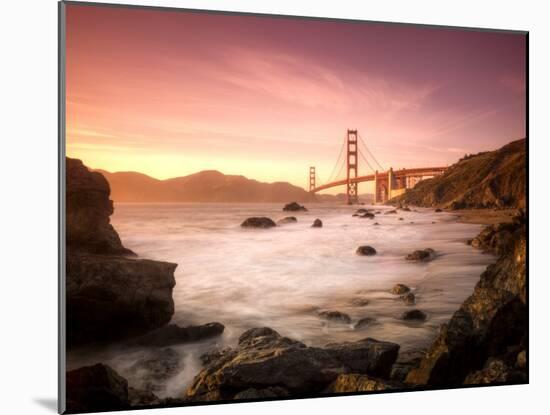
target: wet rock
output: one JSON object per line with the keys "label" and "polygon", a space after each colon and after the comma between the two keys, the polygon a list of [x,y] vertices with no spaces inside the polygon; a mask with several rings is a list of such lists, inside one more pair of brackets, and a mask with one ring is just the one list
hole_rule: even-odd
{"label": "wet rock", "polygon": [[365,392],[389,390],[394,389],[399,387],[396,383],[370,377],[370,376],[358,374],[344,374],[338,376],[336,380],[325,390],[325,393],[342,393]]}
{"label": "wet rock", "polygon": [[172,293],[175,283],[174,272],[177,265],[172,263],[103,255],[89,255],[81,253],[67,255],[66,265],[67,279],[66,287],[67,303],[67,341],[70,346],[83,344],[89,342],[108,341],[140,334],[162,326],[169,322],[174,312]]}
{"label": "wet rock", "polygon": [[241,225],[242,227],[263,228],[268,228],[275,227],[276,223],[271,219],[267,217],[250,217],[245,220]]}
{"label": "wet rock", "polygon": [[67,412],[97,412],[109,410],[120,410],[129,409],[130,406],[128,396],[128,385],[127,381],[111,368],[106,365],[98,363],[96,365],[84,367],[67,372],[66,376]]}
{"label": "wet rock", "polygon": [[392,366],[396,361],[400,345],[393,343],[380,341],[370,338],[366,338],[361,340],[353,342],[346,342],[326,345],[325,350],[337,360],[343,363],[354,373],[366,374],[377,377],[386,378],[390,376]]}
{"label": "wet rock", "polygon": [[319,219],[315,219],[311,227],[314,227],[319,228],[323,226],[323,224],[321,220]]}
{"label": "wet rock", "polygon": [[428,261],[432,260],[435,256],[435,252],[434,250],[430,248],[420,250],[416,250],[406,256],[405,259],[411,261]]}
{"label": "wet rock", "polygon": [[168,348],[150,350],[146,355],[138,360],[130,367],[129,372],[133,378],[140,380],[138,385],[140,389],[155,392],[161,390],[165,381],[171,377],[177,374],[181,367],[179,354],[174,349]]}
{"label": "wet rock", "polygon": [[377,252],[374,247],[368,246],[359,246],[356,251],[357,256],[358,255],[367,256],[372,256],[377,254]]}
{"label": "wet rock", "polygon": [[307,211],[309,210],[305,207],[301,205],[300,205],[296,202],[292,202],[287,204],[283,207],[283,211]]}
{"label": "wet rock", "polygon": [[276,223],[280,224],[284,224],[295,223],[297,222],[297,218],[292,216],[290,217],[286,217],[281,219]]}
{"label": "wet rock", "polygon": [[464,384],[470,385],[475,384],[495,384],[518,383],[523,383],[528,380],[524,371],[519,371],[507,365],[504,361],[497,359],[490,359],[483,369],[469,374],[464,381]]}
{"label": "wet rock", "polygon": [[278,398],[285,398],[290,395],[288,390],[284,388],[278,386],[275,386],[262,389],[250,388],[240,392],[236,394],[233,398],[235,400],[244,400]]}
{"label": "wet rock", "polygon": [[397,214],[397,211],[395,210],[390,210],[385,212],[384,211],[384,215],[395,214]]}
{"label": "wet rock", "polygon": [[420,310],[416,309],[412,310],[408,310],[402,314],[402,319],[410,321],[410,320],[415,321],[425,321],[427,318],[427,314]]}
{"label": "wet rock", "polygon": [[352,306],[361,307],[367,306],[370,302],[370,300],[366,298],[358,297],[357,298],[353,298],[350,302],[350,303]]}
{"label": "wet rock", "polygon": [[174,311],[172,291],[175,284],[174,273],[177,264],[156,261],[131,259],[136,254],[123,246],[117,233],[110,223],[110,216],[113,212],[113,203],[109,198],[110,186],[102,174],[89,171],[80,160],[66,158],[67,243],[66,269],[67,342],[68,348],[92,342],[104,342],[139,334],[162,326],[170,320]]}
{"label": "wet rock", "polygon": [[369,210],[365,208],[361,208],[356,210],[355,215],[361,215],[367,213],[369,213]]}
{"label": "wet rock", "polygon": [[221,335],[225,328],[223,324],[217,322],[213,322],[202,325],[182,327],[175,324],[170,324],[156,330],[150,332],[134,340],[136,344],[152,346],[163,347],[184,343],[199,341]]}
{"label": "wet rock", "polygon": [[442,209],[438,208],[436,208],[434,212],[438,213],[442,212]]}
{"label": "wet rock", "polygon": [[[501,253],[495,264],[489,265],[483,273],[471,296],[466,299],[447,324],[442,326],[437,337],[418,367],[410,372],[406,379],[407,383],[415,385],[449,386],[463,383],[468,376],[487,369],[487,363],[491,360],[500,360],[510,367],[515,365],[513,361],[517,356],[508,357],[511,349],[524,350],[528,324],[526,300],[526,233],[525,224],[518,221],[512,229],[508,228],[512,233],[513,244]],[[527,376],[524,368],[523,374]],[[471,376],[469,382],[473,381]]]}
{"label": "wet rock", "polygon": [[349,324],[351,323],[351,319],[350,316],[344,313],[337,311],[323,311],[318,313],[319,317],[325,320],[342,323]]}
{"label": "wet rock", "polygon": [[354,326],[354,329],[360,329],[365,328],[374,324],[375,320],[375,319],[370,317],[366,317],[357,321]]}
{"label": "wet rock", "polygon": [[400,296],[401,300],[407,305],[414,305],[416,301],[415,295],[411,292],[409,292],[405,294]]}
{"label": "wet rock", "polygon": [[397,284],[389,291],[393,294],[398,295],[402,295],[411,291],[409,287],[403,284]]}
{"label": "wet rock", "polygon": [[232,399],[240,393],[253,388],[257,390],[276,387],[284,388],[291,394],[313,394],[318,393],[335,379],[339,374],[346,373],[349,369],[323,349],[311,347],[307,347],[302,343],[282,336],[271,328],[260,328],[249,330],[241,335],[237,348],[233,349],[210,362],[196,377],[186,393],[187,398],[197,401],[214,398]]}

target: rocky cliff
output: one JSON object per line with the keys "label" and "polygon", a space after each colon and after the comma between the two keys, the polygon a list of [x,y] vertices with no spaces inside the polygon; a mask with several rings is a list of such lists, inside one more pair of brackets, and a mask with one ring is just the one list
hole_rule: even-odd
{"label": "rocky cliff", "polygon": [[130,258],[134,253],[123,246],[117,233],[110,223],[110,216],[113,212],[113,203],[109,198],[110,190],[108,182],[100,173],[89,171],[80,160],[66,158],[66,194],[67,216],[66,229],[67,251],[66,264],[67,342],[69,346],[98,341],[103,341],[140,333],[163,326],[171,319],[174,309],[172,290],[175,285],[174,272],[177,265],[171,263]]}
{"label": "rocky cliff", "polygon": [[455,313],[448,324],[443,325],[438,336],[419,365],[408,374],[406,381],[409,385],[417,385],[441,387],[465,384],[498,384],[527,382],[527,334],[528,324],[526,256],[526,218],[522,210],[514,219],[513,223],[490,226],[481,232],[472,242],[473,246],[498,254],[497,262],[489,266],[482,275],[472,294]]}
{"label": "rocky cliff", "polygon": [[497,150],[466,156],[448,168],[442,175],[419,182],[414,188],[392,201],[397,203],[428,207],[435,206],[455,209],[472,208],[499,208],[503,207],[524,208],[526,204],[526,140],[522,139],[510,143]]}

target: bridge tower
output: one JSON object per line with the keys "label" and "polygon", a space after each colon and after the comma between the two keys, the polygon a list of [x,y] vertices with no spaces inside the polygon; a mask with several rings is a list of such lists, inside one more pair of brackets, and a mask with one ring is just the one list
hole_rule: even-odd
{"label": "bridge tower", "polygon": [[309,190],[310,192],[314,190],[316,186],[316,177],[315,166],[310,166],[309,171]]}
{"label": "bridge tower", "polygon": [[358,138],[357,130],[352,130],[348,129],[346,142],[347,152],[346,164],[347,176],[347,190],[346,194],[347,198],[347,204],[349,205],[358,203],[358,183],[350,181],[358,177],[358,155],[357,136]]}

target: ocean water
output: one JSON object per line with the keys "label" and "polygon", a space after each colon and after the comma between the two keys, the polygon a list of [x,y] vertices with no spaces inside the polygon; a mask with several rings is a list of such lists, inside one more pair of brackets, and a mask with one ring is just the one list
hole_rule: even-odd
{"label": "ocean water", "polygon": [[[309,212],[282,212],[282,204],[116,204],[112,221],[124,244],[142,257],[176,263],[175,312],[172,322],[182,325],[199,324],[216,321],[226,325],[222,337],[196,344],[176,346],[182,357],[182,369],[156,392],[161,396],[179,396],[200,369],[198,355],[213,347],[234,346],[241,333],[249,328],[267,326],[309,345],[321,346],[327,343],[356,340],[367,337],[400,343],[402,353],[425,348],[432,342],[440,325],[447,321],[473,289],[481,273],[495,259],[468,246],[465,241],[478,233],[482,226],[458,223],[451,214],[421,208],[411,212],[398,211],[397,215],[378,214],[373,220],[351,217],[357,207],[323,204],[308,204]],[[70,356],[69,366],[105,360],[129,379],[131,385],[140,386],[140,379],[128,369],[144,352],[113,347],[102,351],[81,351]],[[241,222],[250,216],[268,216],[276,221],[286,216],[296,216],[299,222],[268,229],[245,229],[240,227]],[[417,298],[416,306],[408,306],[389,291],[397,282],[411,286]],[[437,258],[424,264],[405,261],[404,256],[414,250],[429,247],[436,251]],[[328,322],[319,318],[318,312],[334,310],[350,314],[352,324]],[[400,319],[402,312],[417,307],[428,314],[427,322],[409,324]],[[358,256],[354,252],[359,245],[371,245],[379,252],[373,257]],[[374,318],[374,323],[362,329],[354,329],[354,323],[365,317]],[[310,227],[316,217],[323,221],[323,228]],[[363,206],[384,212],[391,208]]]}

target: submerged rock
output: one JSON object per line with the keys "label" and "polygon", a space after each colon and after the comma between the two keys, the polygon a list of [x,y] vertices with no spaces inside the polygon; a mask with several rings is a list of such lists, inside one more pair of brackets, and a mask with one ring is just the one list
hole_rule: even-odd
{"label": "submerged rock", "polygon": [[319,228],[323,226],[323,224],[321,220],[319,219],[315,219],[312,225],[312,227],[316,227]]}
{"label": "submerged rock", "polygon": [[336,322],[339,322],[349,324],[351,323],[351,317],[348,315],[344,313],[337,311],[323,311],[318,313],[319,317],[325,320]]}
{"label": "submerged rock", "polygon": [[376,249],[370,246],[359,246],[356,251],[356,253],[357,255],[368,256],[376,255],[377,253]]}
{"label": "submerged rock", "polygon": [[199,341],[221,335],[225,328],[223,324],[217,322],[213,322],[202,325],[182,327],[175,324],[170,324],[150,332],[134,340],[136,344],[147,345],[151,346],[164,347],[184,343]]}
{"label": "submerged rock", "polygon": [[271,219],[267,217],[250,217],[245,220],[241,225],[241,227],[263,228],[268,228],[275,227],[276,223]]}
{"label": "submerged rock", "polygon": [[416,309],[412,310],[408,310],[402,314],[402,319],[404,320],[408,320],[425,321],[427,318],[427,314],[424,312],[420,310]]}
{"label": "submerged rock", "polygon": [[416,250],[406,256],[405,259],[411,261],[428,261],[432,260],[435,256],[435,252],[434,250],[430,248],[425,248],[427,249],[420,250]]}
{"label": "submerged rock", "polygon": [[297,218],[292,216],[290,217],[286,217],[281,219],[276,223],[280,224],[284,224],[295,223],[297,222]]}
{"label": "submerged rock", "polygon": [[400,296],[401,300],[407,305],[414,305],[416,301],[415,295],[411,292],[409,292],[405,294]]}
{"label": "submerged rock", "polygon": [[406,294],[404,293],[410,292],[410,288],[407,286],[403,284],[397,284],[389,291],[393,294],[398,295]]}
{"label": "submerged rock", "polygon": [[354,326],[354,329],[361,329],[372,325],[375,321],[375,319],[371,317],[366,317],[357,321]]}
{"label": "submerged rock", "polygon": [[370,302],[370,300],[366,298],[359,297],[351,299],[350,304],[353,306],[359,307],[363,307],[369,304]]}
{"label": "submerged rock", "polygon": [[177,374],[181,367],[180,358],[179,354],[173,349],[168,348],[150,350],[146,355],[138,360],[129,368],[129,372],[133,375],[133,378],[139,379],[139,383],[140,389],[155,392],[161,390],[165,381],[171,377]]}
{"label": "submerged rock", "polygon": [[304,206],[300,205],[296,202],[292,202],[287,204],[283,207],[283,211],[308,211],[308,209]]}

